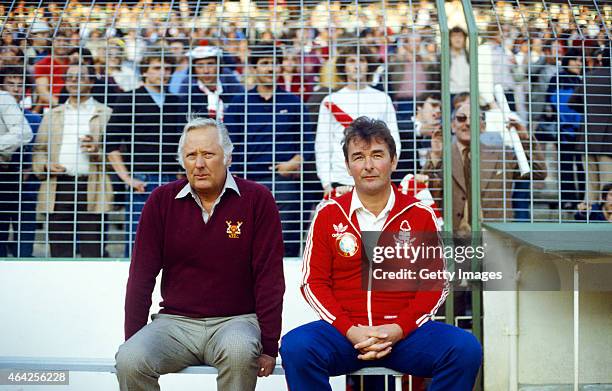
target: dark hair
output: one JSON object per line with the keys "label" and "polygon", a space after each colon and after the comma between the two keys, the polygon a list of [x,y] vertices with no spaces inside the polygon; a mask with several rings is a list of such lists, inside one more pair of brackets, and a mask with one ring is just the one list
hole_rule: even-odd
{"label": "dark hair", "polygon": [[250,48],[249,57],[249,63],[252,65],[256,65],[260,60],[265,59],[272,59],[274,63],[280,65],[282,61],[281,57],[282,55],[282,47],[275,47],[274,43],[269,41],[265,41]]}
{"label": "dark hair", "polygon": [[562,65],[563,67],[567,67],[569,65],[569,61],[573,59],[580,58],[582,59],[583,54],[581,49],[577,48],[571,48],[563,55],[562,60]]}
{"label": "dark hair", "polygon": [[602,196],[601,194],[602,201],[605,201],[606,196],[607,198],[607,194],[611,189],[612,191],[612,183],[608,183],[602,187]]}
{"label": "dark hair", "polygon": [[157,46],[149,49],[146,53],[140,64],[140,71],[143,76],[146,73],[150,64],[155,60],[157,60],[170,66],[171,64],[170,60],[165,60],[162,51],[161,47]]}
{"label": "dark hair", "polygon": [[459,33],[463,34],[464,37],[467,38],[467,32],[462,28],[458,26],[454,26],[449,32],[449,36],[454,33]]}
{"label": "dark hair", "polygon": [[392,161],[396,156],[396,144],[387,125],[384,121],[373,119],[365,116],[361,116],[354,120],[344,131],[344,138],[342,142],[342,146],[345,159],[348,163],[348,148],[351,141],[358,139],[364,140],[369,143],[373,140],[383,141],[387,145]]}
{"label": "dark hair", "polygon": [[80,56],[78,61],[71,61],[69,65],[76,65],[81,66],[87,69],[88,74],[90,78],[95,78],[96,72],[94,66],[94,58],[90,50],[86,48],[82,47],[75,47],[69,51],[68,56],[71,56],[76,53]]}
{"label": "dark hair", "polygon": [[547,52],[552,52],[552,50],[553,44],[554,44],[558,41],[554,39],[546,39],[542,44],[542,50],[549,51]]}
{"label": "dark hair", "polygon": [[372,53],[364,47],[360,47],[358,43],[344,48],[339,51],[337,58],[336,66],[338,75],[342,80],[346,80],[346,74],[347,76],[346,67],[346,61],[348,57],[353,56],[359,56],[359,60],[364,60],[368,63],[367,70],[367,77],[373,72],[374,63]]}
{"label": "dark hair", "polygon": [[453,98],[453,99],[451,103],[451,107],[454,109],[458,104],[462,102],[470,99],[470,93],[468,92],[463,92],[456,94]]}
{"label": "dark hair", "polygon": [[4,86],[5,82],[5,78],[10,77],[19,77],[23,79],[24,88],[28,84],[32,84],[27,73],[24,74],[24,66],[18,66],[6,65],[0,69],[0,85]]}
{"label": "dark hair", "polygon": [[427,99],[434,99],[440,101],[441,101],[441,94],[437,92],[433,92],[429,91],[431,92],[424,92],[418,95],[416,102],[416,107],[418,108],[423,107],[423,106]]}
{"label": "dark hair", "polygon": [[593,57],[597,57],[601,55],[602,57],[602,62],[601,66],[606,67],[610,67],[610,51],[607,49],[598,49],[593,53]]}

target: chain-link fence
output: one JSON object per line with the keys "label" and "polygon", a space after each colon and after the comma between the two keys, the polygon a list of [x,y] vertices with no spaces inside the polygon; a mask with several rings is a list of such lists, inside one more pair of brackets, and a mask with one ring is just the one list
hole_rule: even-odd
{"label": "chain-link fence", "polygon": [[[311,1],[237,2],[178,1],[52,2],[42,1],[7,1],[0,6],[2,46],[0,81],[0,187],[0,257],[129,257],[142,206],[154,188],[185,176],[177,160],[179,136],[188,119],[198,115],[225,123],[234,144],[230,173],[265,184],[272,191],[280,210],[287,256],[300,256],[312,212],[322,197],[338,195],[354,184],[345,167],[341,143],[344,127],[363,114],[386,122],[396,141],[400,161],[392,179],[399,185],[404,178],[426,185],[441,208],[441,144],[453,142],[453,229],[470,229],[470,175],[469,126],[470,63],[467,48],[467,28],[460,1],[446,2],[450,37],[450,79],[453,140],[441,140],[441,39],[435,6],[432,2],[315,2]],[[480,35],[478,59],[481,118],[481,211],[483,221],[543,222],[612,221],[612,142],[610,72],[612,6],[602,1],[559,1],[472,1]]]}

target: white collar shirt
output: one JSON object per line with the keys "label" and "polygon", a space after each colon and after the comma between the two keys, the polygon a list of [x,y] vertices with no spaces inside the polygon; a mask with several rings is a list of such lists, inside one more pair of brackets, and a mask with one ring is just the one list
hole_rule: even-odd
{"label": "white collar shirt", "polygon": [[185,198],[189,193],[201,210],[203,222],[207,224],[209,220],[214,212],[215,207],[219,204],[223,196],[228,189],[232,189],[234,191],[240,196],[240,192],[236,183],[232,175],[228,170],[226,174],[226,180],[222,190],[219,196],[212,205],[210,213],[204,208],[201,202],[199,197],[195,191],[191,186],[189,182],[182,188],[176,196],[175,199]]}
{"label": "white collar shirt", "polygon": [[395,203],[395,195],[392,188],[386,205],[383,209],[377,216],[365,208],[358,195],[356,190],[353,191],[349,214],[349,218],[352,218],[353,213],[357,213],[357,218],[361,232],[368,231],[372,232],[377,231],[381,231]]}
{"label": "white collar shirt", "polygon": [[82,137],[91,135],[90,122],[94,115],[96,109],[93,98],[88,98],[86,101],[82,102],[77,106],[73,106],[70,101],[66,102],[64,106],[64,121],[62,133],[62,143],[60,147],[58,162],[65,167],[67,175],[74,176],[86,175],[89,174],[89,156],[81,150]]}

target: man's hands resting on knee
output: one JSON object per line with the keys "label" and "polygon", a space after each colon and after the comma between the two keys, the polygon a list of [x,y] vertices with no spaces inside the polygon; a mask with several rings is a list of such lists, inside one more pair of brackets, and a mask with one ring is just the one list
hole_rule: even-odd
{"label": "man's hands resting on knee", "polygon": [[346,336],[353,344],[355,349],[359,350],[361,354],[357,357],[362,360],[374,360],[382,358],[390,353],[394,344],[403,338],[403,332],[400,326],[395,324],[386,324],[378,326],[352,326],[347,332]]}

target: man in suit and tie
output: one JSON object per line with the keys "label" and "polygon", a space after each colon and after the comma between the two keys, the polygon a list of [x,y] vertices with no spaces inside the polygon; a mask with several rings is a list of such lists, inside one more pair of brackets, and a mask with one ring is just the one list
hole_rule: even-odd
{"label": "man in suit and tie", "polygon": [[[511,205],[512,181],[516,179],[526,179],[541,180],[546,177],[546,167],[543,156],[535,139],[530,136],[525,125],[517,121],[510,121],[507,127],[515,127],[523,145],[525,151],[531,163],[531,172],[522,177],[519,172],[517,160],[512,150],[502,150],[500,146],[481,145],[480,157],[481,193],[481,208],[482,218],[492,220],[512,219],[513,215]],[[453,232],[460,234],[468,234],[471,230],[470,191],[471,187],[470,116],[470,102],[466,101],[458,107],[453,116],[451,124],[452,131],[457,138],[452,144],[453,210]],[[442,206],[442,133],[438,131],[432,135],[432,148],[422,173],[429,176],[429,186],[435,200]],[[482,133],[485,127],[484,116],[480,117],[480,128]]]}

